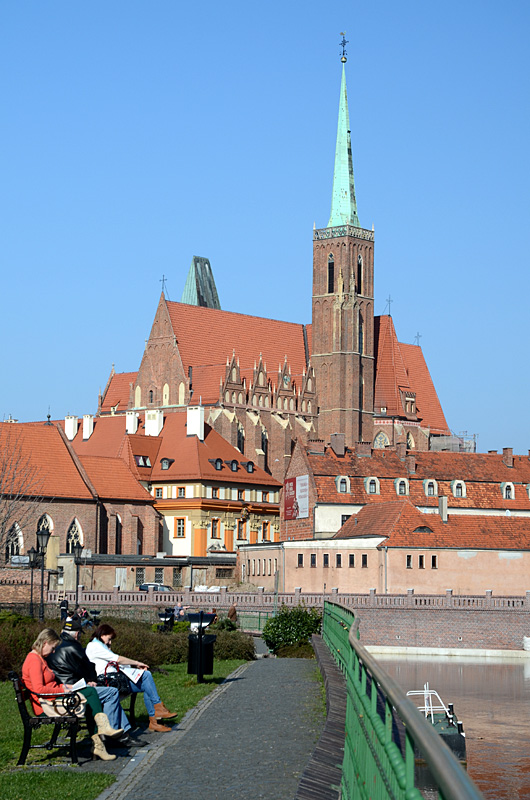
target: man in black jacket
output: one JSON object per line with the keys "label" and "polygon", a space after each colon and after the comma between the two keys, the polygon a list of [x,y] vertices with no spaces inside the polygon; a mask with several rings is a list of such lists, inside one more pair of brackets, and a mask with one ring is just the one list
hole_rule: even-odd
{"label": "man in black jacket", "polygon": [[120,704],[119,693],[117,688],[97,686],[96,681],[97,677],[94,665],[88,658],[79,640],[82,628],[80,619],[76,615],[66,621],[60,638],[60,642],[55,651],[46,658],[48,665],[60,682],[67,684],[74,684],[83,678],[87,684],[95,687],[103,707],[104,712],[113,728],[123,728],[124,732],[119,738],[107,739],[107,744],[125,747],[142,747],[145,743],[132,738],[128,732],[131,726]]}

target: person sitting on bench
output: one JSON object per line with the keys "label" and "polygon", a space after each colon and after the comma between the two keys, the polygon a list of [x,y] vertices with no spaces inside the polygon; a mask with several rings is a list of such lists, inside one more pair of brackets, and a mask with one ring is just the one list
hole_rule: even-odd
{"label": "person sitting on bench", "polygon": [[[48,694],[62,694],[71,690],[70,684],[60,683],[44,659],[52,654],[59,643],[59,637],[53,629],[47,628],[40,632],[23,664],[22,675],[25,686],[30,693],[30,700],[36,717],[44,713],[37,695]],[[117,757],[108,753],[100,737],[102,735],[112,737],[121,735],[124,730],[112,728],[107,717],[104,712],[96,690],[89,685],[78,691],[86,698],[87,704],[86,721],[93,744],[92,752],[94,757],[105,761],[113,760]]]}

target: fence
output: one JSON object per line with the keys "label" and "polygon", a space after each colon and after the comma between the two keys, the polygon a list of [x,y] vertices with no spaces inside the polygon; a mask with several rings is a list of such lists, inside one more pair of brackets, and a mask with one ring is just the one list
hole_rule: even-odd
{"label": "fence", "polygon": [[[323,623],[323,638],[346,679],[347,696],[345,749],[342,770],[341,797],[345,800],[363,798],[406,800],[422,800],[422,795],[415,784],[415,746],[420,750],[437,785],[439,798],[446,800],[480,800],[481,795],[467,774],[430,724],[421,715],[402,690],[358,641],[355,632],[355,616],[352,611],[334,603],[325,602]],[[404,725],[404,754],[396,741],[395,728],[396,723]]]}

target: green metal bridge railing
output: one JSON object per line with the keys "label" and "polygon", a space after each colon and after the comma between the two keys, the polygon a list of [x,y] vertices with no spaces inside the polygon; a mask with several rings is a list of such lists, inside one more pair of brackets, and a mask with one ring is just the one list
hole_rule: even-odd
{"label": "green metal bridge railing", "polygon": [[[324,607],[323,626],[323,639],[345,676],[347,689],[346,730],[341,789],[342,800],[422,800],[423,796],[416,786],[414,747],[419,749],[437,786],[439,798],[443,800],[482,800],[482,796],[449,748],[396,683],[358,641],[356,621],[353,612],[332,602],[326,602]],[[396,717],[403,723],[405,732],[404,758],[393,733]]]}

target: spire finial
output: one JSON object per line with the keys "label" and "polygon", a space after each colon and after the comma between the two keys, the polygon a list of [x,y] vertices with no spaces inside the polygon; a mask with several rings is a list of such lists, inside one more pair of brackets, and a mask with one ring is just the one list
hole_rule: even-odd
{"label": "spire finial", "polygon": [[342,53],[341,62],[346,64],[347,58],[346,59],[347,52],[345,48],[347,43],[349,43],[345,38],[345,32],[341,32],[340,35],[343,37],[341,43],[340,41],[340,45],[342,48]]}

